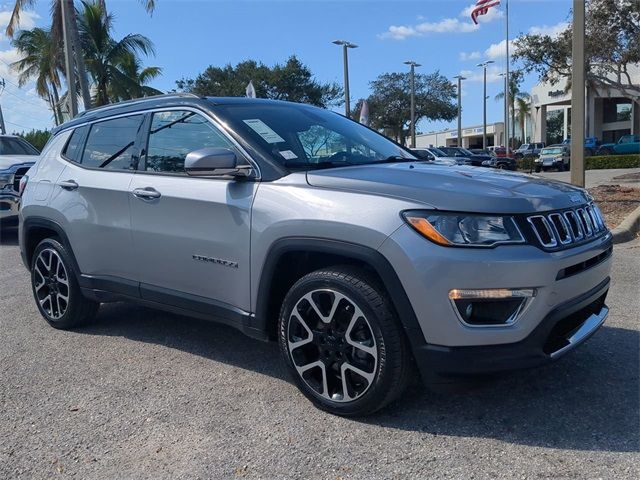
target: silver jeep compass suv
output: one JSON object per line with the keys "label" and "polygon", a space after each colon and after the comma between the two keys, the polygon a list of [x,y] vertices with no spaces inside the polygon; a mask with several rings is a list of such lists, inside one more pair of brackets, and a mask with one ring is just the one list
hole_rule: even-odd
{"label": "silver jeep compass suv", "polygon": [[338,114],[306,105],[241,98],[201,98],[190,95],[171,95],[123,103],[89,111],[57,129],[38,162],[23,179],[20,242],[24,263],[30,269],[34,298],[43,317],[55,328],[72,328],[96,315],[99,303],[126,300],[226,323],[259,340],[278,340],[285,362],[301,391],[319,407],[340,415],[362,415],[375,411],[400,396],[415,364],[426,381],[534,366],[556,360],[591,336],[606,320],[612,241],[597,206],[584,190],[520,174],[459,165],[439,165],[418,160],[409,151],[369,129]]}

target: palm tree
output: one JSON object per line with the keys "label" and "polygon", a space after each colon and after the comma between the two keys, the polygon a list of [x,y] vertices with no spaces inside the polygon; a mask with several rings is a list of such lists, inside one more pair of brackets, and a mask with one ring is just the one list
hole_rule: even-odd
{"label": "palm tree", "polygon": [[[83,7],[78,16],[78,24],[82,49],[88,71],[93,81],[93,103],[98,106],[141,94],[145,91],[140,80],[148,80],[159,74],[159,69],[153,68],[145,73],[145,79],[139,78],[139,54],[147,55],[154,54],[154,48],[152,43],[147,37],[137,34],[130,34],[118,41],[111,36],[113,25],[113,16],[104,13],[99,3],[90,3],[82,1]],[[130,73],[138,73],[138,78],[133,78]]]}
{"label": "palm tree", "polygon": [[[510,141],[508,147],[512,149],[514,148],[515,133],[516,103],[519,100],[528,101],[530,97],[528,93],[520,90],[520,86],[523,80],[523,73],[518,70],[511,72],[509,79],[509,97],[510,103],[509,108],[511,120],[511,126],[512,128]],[[496,101],[504,99],[504,92],[501,92],[495,96]]]}
{"label": "palm tree", "polygon": [[[163,70],[159,67],[142,67],[139,59],[132,55],[123,59],[120,66],[121,71],[128,77],[134,81],[132,85],[126,90],[120,94],[114,91],[112,95],[120,100],[143,97],[162,94],[161,91],[149,86],[148,83],[160,75]],[[120,87],[120,83],[115,86]]]}
{"label": "palm tree", "polygon": [[60,75],[62,68],[62,62],[59,54],[59,50],[54,44],[51,31],[39,28],[28,31],[21,31],[11,43],[24,57],[11,65],[19,74],[18,80],[20,88],[30,80],[35,79],[36,93],[48,103],[53,112],[56,125],[62,124],[63,118],[60,106],[59,90],[61,86]]}
{"label": "palm tree", "polygon": [[518,121],[520,125],[522,134],[522,143],[525,143],[526,141],[525,125],[526,119],[529,115],[531,110],[531,106],[528,93],[526,96],[522,95],[516,98],[516,103],[517,115]]}
{"label": "palm tree", "polygon": [[[79,82],[85,108],[91,108],[89,88],[86,80],[87,76],[80,46],[79,29],[77,23],[74,5],[74,0],[52,0],[51,5],[53,44],[62,46],[66,49],[72,49],[75,62],[75,74],[72,65],[66,73],[68,83],[70,77],[77,75]],[[15,0],[14,7],[8,24],[6,30],[6,35],[13,38],[20,24],[20,15],[25,9],[33,8],[37,0]],[[68,46],[63,43],[63,25],[62,2],[66,2],[66,8],[69,31]],[[148,12],[151,13],[155,10],[155,0],[139,0]],[[106,13],[105,0],[98,0],[103,7]]]}

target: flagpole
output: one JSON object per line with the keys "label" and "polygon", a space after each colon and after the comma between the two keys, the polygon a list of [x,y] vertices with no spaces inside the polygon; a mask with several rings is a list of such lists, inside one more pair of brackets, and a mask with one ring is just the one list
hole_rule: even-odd
{"label": "flagpole", "polygon": [[506,33],[506,65],[505,88],[505,92],[504,96],[505,100],[505,117],[504,122],[505,130],[505,134],[507,154],[510,155],[511,143],[509,137],[509,117],[510,95],[509,88],[510,84],[509,79],[509,65],[510,61],[509,48],[509,0],[505,0]]}

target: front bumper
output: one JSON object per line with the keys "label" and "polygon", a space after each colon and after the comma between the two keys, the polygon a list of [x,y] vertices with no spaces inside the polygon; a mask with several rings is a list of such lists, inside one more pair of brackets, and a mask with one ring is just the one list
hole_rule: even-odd
{"label": "front bumper", "polygon": [[10,193],[0,193],[0,222],[2,225],[11,224],[17,224],[20,205],[20,196]]}
{"label": "front bumper", "polygon": [[549,313],[531,333],[523,340],[510,344],[464,347],[450,347],[428,344],[414,349],[414,355],[425,379],[431,382],[443,377],[469,376],[494,373],[540,366],[557,360],[574,349],[588,339],[603,325],[609,311],[605,303],[610,281],[608,278],[598,286],[582,295],[559,306]]}

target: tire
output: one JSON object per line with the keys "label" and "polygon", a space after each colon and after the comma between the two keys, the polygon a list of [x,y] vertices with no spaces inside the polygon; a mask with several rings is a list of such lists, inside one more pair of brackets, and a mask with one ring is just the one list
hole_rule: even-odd
{"label": "tire", "polygon": [[385,291],[372,276],[362,269],[348,266],[335,266],[310,273],[296,282],[285,297],[279,319],[279,341],[281,352],[294,381],[303,394],[319,408],[333,414],[344,416],[364,416],[383,408],[402,394],[411,376],[413,361],[408,342]]}
{"label": "tire", "polygon": [[536,173],[540,173],[541,171],[541,167],[535,167],[535,171]]}
{"label": "tire", "polygon": [[84,297],[79,287],[70,254],[62,244],[53,238],[48,238],[41,241],[34,251],[31,268],[31,276],[32,290],[36,304],[41,314],[48,324],[57,329],[70,329],[81,325],[95,317],[99,304]]}

